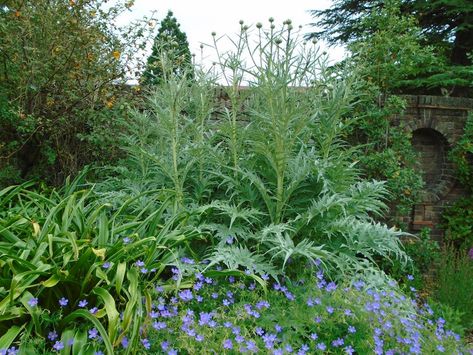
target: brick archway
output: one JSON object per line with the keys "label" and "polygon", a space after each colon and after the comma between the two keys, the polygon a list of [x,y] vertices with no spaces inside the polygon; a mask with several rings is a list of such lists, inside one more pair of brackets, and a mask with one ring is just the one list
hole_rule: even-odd
{"label": "brick archway", "polygon": [[423,194],[422,202],[415,206],[411,214],[402,218],[409,227],[410,231],[414,232],[426,227],[431,228],[433,237],[440,240],[443,234],[440,224],[443,208],[461,196],[465,194],[465,190],[460,186],[454,176],[454,168],[447,158],[448,151],[458,140],[462,136],[468,113],[473,111],[473,99],[430,96],[406,96],[407,106],[403,114],[394,118],[394,122],[401,125],[412,134],[414,148],[418,150],[421,155],[420,159],[423,166],[427,185]]}
{"label": "brick archway", "polygon": [[418,169],[422,170],[424,182],[426,186],[421,200],[426,203],[434,203],[443,199],[447,196],[448,192],[452,189],[456,181],[454,177],[454,166],[448,159],[448,152],[451,146],[445,136],[435,129],[429,128],[418,128],[412,132],[412,142],[414,150],[419,154],[419,164]]}

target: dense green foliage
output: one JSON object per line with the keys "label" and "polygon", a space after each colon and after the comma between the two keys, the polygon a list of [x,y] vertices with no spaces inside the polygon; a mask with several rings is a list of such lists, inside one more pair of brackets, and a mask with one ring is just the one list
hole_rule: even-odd
{"label": "dense green foliage", "polygon": [[[278,354],[295,352],[299,354],[352,353],[375,353],[414,352],[429,353],[462,351],[455,342],[455,335],[449,330],[450,324],[444,325],[444,320],[437,320],[430,306],[417,307],[406,300],[393,283],[382,290],[370,287],[360,280],[351,284],[336,284],[326,279],[322,271],[306,264],[306,271],[302,273],[297,281],[273,285],[273,289],[266,294],[259,293],[254,284],[244,279],[228,277],[228,283],[223,280],[213,281],[209,285],[197,274],[196,287],[191,300],[180,298],[174,316],[164,320],[157,320],[155,330],[151,331],[149,337],[152,344],[150,351],[177,349],[181,352],[196,353],[259,353]],[[162,305],[172,308],[172,302],[168,297],[162,297]],[[426,341],[436,329],[439,335],[437,339]],[[176,335],[174,329],[181,329]]]}
{"label": "dense green foliage", "polygon": [[456,175],[463,186],[467,188],[471,192],[473,192],[473,120],[473,116],[469,115],[466,122],[463,135],[458,141],[450,152],[449,155],[450,160],[455,164],[456,171]]}
{"label": "dense green foliage", "polygon": [[119,15],[130,8],[130,2],[119,2],[112,6],[105,6],[106,1],[99,0],[87,1],[40,0],[30,1],[8,0],[0,5],[0,106],[0,167],[2,171],[0,185],[5,185],[20,178],[28,179],[38,177],[51,183],[61,183],[68,174],[77,174],[85,164],[95,161],[105,161],[116,157],[118,143],[113,137],[116,133],[124,130],[126,118],[126,106],[123,101],[127,95],[131,99],[125,84],[135,52],[145,38],[146,32],[141,24],[132,24],[128,29],[119,29],[114,23]]}
{"label": "dense green foliage", "polygon": [[320,31],[311,33],[309,37],[321,37],[333,44],[347,44],[377,33],[377,21],[371,21],[392,4],[397,2],[403,15],[412,16],[421,28],[423,37],[419,37],[422,45],[434,46],[437,59],[437,65],[430,67],[426,74],[417,76],[412,83],[423,88],[436,88],[436,93],[441,94],[439,89],[444,88],[444,92],[449,92],[455,95],[465,95],[470,92],[473,75],[471,59],[469,55],[473,50],[473,28],[471,24],[471,17],[473,13],[473,6],[470,1],[466,0],[453,1],[445,0],[425,1],[421,0],[412,1],[402,0],[397,1],[365,0],[336,0],[329,9],[312,11],[313,15],[317,21],[313,25],[320,27]]}
{"label": "dense green foliage", "polygon": [[423,70],[428,62],[432,61],[432,53],[430,48],[421,46],[418,40],[418,30],[413,24],[412,18],[401,16],[397,4],[390,4],[378,14],[374,15],[369,19],[371,25],[376,27],[376,31],[372,33],[368,32],[350,44],[351,57],[344,61],[360,76],[361,84],[357,89],[357,99],[350,114],[356,116],[348,137],[352,145],[364,145],[358,151],[357,158],[360,162],[361,169],[367,178],[386,181],[386,186],[390,194],[389,198],[391,223],[398,225],[400,216],[405,216],[410,212],[413,205],[418,202],[423,184],[420,170],[416,165],[417,157],[412,148],[411,135],[395,119],[404,113],[405,101],[400,97],[394,95],[405,80]]}
{"label": "dense green foliage", "polygon": [[[174,212],[184,209],[193,216],[192,222],[208,235],[210,243],[210,261],[215,262],[223,261],[231,268],[251,264],[255,270],[271,273],[284,270],[288,260],[320,259],[343,272],[351,272],[367,264],[373,255],[404,259],[397,236],[403,234],[373,221],[373,216],[380,216],[386,208],[384,201],[387,191],[381,182],[361,180],[359,171],[352,164],[354,153],[342,139],[352,120],[345,115],[351,108],[357,79],[347,74],[342,79],[329,76],[320,58],[310,45],[301,53],[296,52],[297,37],[289,23],[280,31],[261,32],[260,42],[250,51],[258,55],[253,62],[262,64],[249,70],[238,64],[236,70],[247,73],[252,84],[245,93],[245,104],[233,106],[223,112],[223,117],[216,130],[208,115],[216,109],[213,98],[208,96],[208,83],[196,82],[192,85],[186,77],[174,76],[160,86],[150,98],[148,109],[135,113],[136,121],[146,125],[148,140],[136,135],[129,148],[132,165],[125,163],[116,169],[121,175],[100,187],[107,196],[116,196],[116,192],[138,184],[147,189],[167,188],[172,191]],[[312,80],[318,83],[302,91],[290,88]],[[240,46],[252,46],[242,26]],[[231,61],[224,58],[221,63],[244,63],[237,60]]]}
{"label": "dense green foliage", "polygon": [[[130,109],[120,121],[124,127],[108,132],[122,151],[118,162],[93,170],[94,183],[86,180],[88,169],[56,189],[32,182],[0,189],[0,354],[74,354],[223,353],[343,352],[347,353],[446,352],[468,352],[458,333],[460,316],[455,309],[465,302],[435,305],[448,324],[418,298],[415,288],[405,289],[380,268],[407,271],[412,257],[415,270],[425,271],[437,250],[423,238],[406,254],[400,239],[409,235],[382,222],[394,186],[368,177],[369,161],[360,159],[372,148],[348,143],[369,124],[366,107],[376,108],[378,116],[403,104],[395,99],[382,105],[379,85],[370,85],[362,62],[351,61],[334,72],[314,44],[304,44],[289,20],[277,29],[272,18],[268,29],[257,23],[254,30],[242,23],[233,51],[222,53],[215,35],[214,43],[219,59],[208,73],[187,67],[176,70],[174,51],[159,52],[163,80],[149,86],[150,92],[138,109]],[[409,147],[405,140],[397,143],[398,130],[384,135],[390,146],[402,145],[393,155],[392,174],[404,167],[398,152],[408,155]],[[100,141],[105,125],[101,131],[80,131],[77,136]],[[381,124],[365,136],[381,137],[388,125]],[[219,77],[229,83],[220,97],[216,83]],[[1,113],[10,118],[12,101],[4,95],[8,108]],[[95,106],[93,120],[106,115]],[[400,278],[412,287],[412,275]],[[75,1],[71,1],[66,10],[74,13]],[[243,81],[250,83],[247,89],[239,90]],[[250,65],[243,57],[250,52]],[[221,103],[228,97],[230,105]]]}
{"label": "dense green foliage", "polygon": [[[321,269],[307,264],[297,281],[281,283],[274,283],[272,289],[264,293],[248,276],[228,273],[225,278],[212,278],[195,271],[202,267],[192,259],[183,257],[181,266],[172,269],[174,280],[164,287],[158,283],[146,299],[146,310],[142,314],[143,321],[140,330],[140,340],[137,344],[128,335],[121,338],[114,350],[107,349],[108,338],[105,331],[98,322],[82,323],[77,332],[65,331],[52,327],[46,329],[47,337],[34,339],[23,338],[20,353],[63,354],[102,354],[105,350],[108,354],[247,353],[282,354],[296,352],[300,354],[349,353],[386,353],[391,354],[399,352],[422,353],[453,353],[468,354],[468,350],[460,341],[459,334],[452,330],[459,329],[457,315],[447,307],[435,304],[433,309],[428,304],[418,305],[401,293],[394,282],[387,284],[380,278],[373,284],[358,280],[351,284],[345,283],[337,284],[328,280]],[[72,314],[84,315],[86,319],[101,319],[102,308],[96,312],[75,310]],[[180,291],[176,281],[183,273],[193,282],[185,289]],[[59,319],[72,306],[66,304],[59,312],[50,313]],[[41,303],[32,308],[39,313],[48,314],[47,308]],[[0,338],[0,348],[10,346],[11,340]],[[13,334],[9,339],[14,339],[17,329],[12,327],[8,333]],[[439,318],[438,313],[446,318]]]}
{"label": "dense green foliage", "polygon": [[[356,78],[347,75],[336,78],[327,75],[320,59],[311,47],[297,54],[297,37],[289,23],[281,29],[263,33],[254,53],[259,53],[259,66],[255,68],[243,112],[240,107],[232,107],[230,116],[238,119],[220,122],[221,130],[210,125],[210,113],[217,109],[208,78],[193,80],[170,72],[169,79],[157,86],[146,107],[132,113],[135,130],[128,146],[126,160],[111,171],[109,176],[90,191],[82,190],[77,180],[60,190],[41,194],[13,187],[2,190],[3,204],[11,206],[1,216],[2,304],[6,316],[1,322],[2,329],[12,329],[24,339],[44,336],[51,327],[81,343],[86,335],[87,325],[81,326],[75,320],[80,318],[98,330],[109,353],[118,347],[126,334],[131,349],[136,349],[140,328],[148,321],[142,315],[142,296],[146,300],[144,307],[150,312],[151,300],[147,293],[155,281],[164,280],[172,265],[180,267],[183,253],[208,262],[201,269],[207,273],[215,264],[224,269],[217,273],[247,275],[265,289],[267,276],[294,275],[299,263],[320,260],[335,278],[352,277],[364,272],[377,272],[372,257],[405,258],[398,239],[400,233],[373,221],[372,216],[381,214],[385,207],[383,200],[386,193],[382,183],[362,180],[351,162],[352,152],[342,140],[342,133],[350,122],[344,115],[349,109]],[[94,311],[76,310],[79,302],[85,299],[94,303]],[[310,81],[318,83],[301,92],[290,88]],[[239,39],[244,46],[251,45],[244,28]],[[178,276],[177,288],[186,287],[184,272]],[[232,144],[232,134],[238,145],[238,151]],[[252,118],[249,122],[242,121],[243,115]],[[48,311],[55,316],[46,317]]]}
{"label": "dense green foliage", "polygon": [[365,31],[347,45],[354,60],[363,64],[360,68],[363,74],[372,84],[377,86],[383,94],[392,94],[406,91],[406,87],[422,85],[412,79],[420,76],[427,75],[434,67],[439,65],[438,60],[434,54],[434,48],[422,43],[424,36],[412,15],[402,15],[398,1],[387,1],[384,7],[378,12],[374,12],[359,24],[364,27],[369,26],[373,31]]}
{"label": "dense green foliage", "polygon": [[446,208],[442,216],[444,221],[443,225],[446,232],[446,240],[450,241],[460,249],[465,250],[473,247],[473,198],[471,195],[455,201],[451,206]]}
{"label": "dense green foliage", "polygon": [[470,115],[467,120],[464,131],[465,132],[449,153],[449,157],[455,166],[456,175],[459,181],[466,190],[468,195],[456,201],[450,206],[447,207],[443,214],[444,223],[443,224],[446,231],[446,239],[452,242],[458,247],[464,250],[473,248],[473,116]]}
{"label": "dense green foliage", "polygon": [[422,290],[431,286],[427,284],[432,282],[432,278],[435,277],[435,270],[440,260],[441,254],[440,244],[432,239],[428,229],[423,229],[417,237],[408,237],[403,240],[404,249],[406,253],[412,261],[407,267],[398,261],[392,263],[382,259],[379,266],[392,278],[400,283],[408,291],[411,286],[418,290]]}
{"label": "dense green foliage", "polygon": [[[45,336],[46,329],[56,329],[80,341],[84,333],[76,330],[76,318],[96,325],[108,349],[119,343],[125,334],[133,344],[139,342],[139,326],[143,306],[141,302],[166,265],[175,259],[174,251],[184,240],[188,241],[195,235],[179,229],[179,215],[165,223],[163,213],[167,202],[158,210],[149,215],[144,216],[127,208],[133,200],[125,201],[117,210],[110,210],[110,206],[94,200],[92,191],[81,189],[80,178],[65,185],[61,190],[39,193],[27,190],[26,186],[10,187],[0,191],[0,206],[5,209],[0,218],[0,264],[1,268],[0,287],[0,310],[2,314],[0,325],[0,335],[17,326],[30,335]],[[139,278],[140,268],[133,267],[133,263],[140,259],[145,261],[148,268],[153,270],[147,278]],[[93,301],[95,306],[103,309],[96,313],[81,309],[81,300]],[[106,331],[97,325],[97,319],[103,319]],[[39,300],[40,309],[30,302],[33,298]],[[119,310],[124,313],[119,320]],[[168,231],[172,225],[173,231]]]}
{"label": "dense green foliage", "polygon": [[142,84],[147,86],[151,85],[155,85],[169,78],[169,70],[174,75],[192,77],[191,56],[186,34],[180,28],[179,24],[170,10],[167,15],[161,22],[152,47],[152,52],[148,58],[146,67],[141,79]]}
{"label": "dense green foliage", "polygon": [[440,264],[438,270],[438,277],[434,296],[437,301],[445,305],[449,306],[460,314],[461,323],[465,329],[473,330],[473,299],[471,296],[473,293],[473,284],[472,280],[473,270],[473,258],[471,252],[469,256],[467,250],[459,250],[450,246],[445,249],[440,260]]}

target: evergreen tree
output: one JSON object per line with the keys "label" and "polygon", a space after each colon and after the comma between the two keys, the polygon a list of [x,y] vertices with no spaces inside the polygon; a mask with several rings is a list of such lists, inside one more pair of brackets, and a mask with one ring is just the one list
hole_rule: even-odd
{"label": "evergreen tree", "polygon": [[193,76],[191,61],[191,55],[186,34],[180,29],[180,25],[174,16],[172,11],[168,11],[167,15],[162,21],[159,29],[154,41],[152,52],[147,61],[147,65],[142,77],[142,83],[149,86],[158,84],[166,77],[166,73],[172,73],[178,75],[185,75],[191,77]]}

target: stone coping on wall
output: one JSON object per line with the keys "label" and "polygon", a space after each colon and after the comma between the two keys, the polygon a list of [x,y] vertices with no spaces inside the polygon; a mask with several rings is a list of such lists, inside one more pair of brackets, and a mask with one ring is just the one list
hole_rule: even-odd
{"label": "stone coping on wall", "polygon": [[440,96],[418,95],[401,95],[401,97],[405,98],[407,102],[407,107],[421,108],[445,109],[450,110],[461,110],[466,111],[473,110],[473,98],[453,97]]}

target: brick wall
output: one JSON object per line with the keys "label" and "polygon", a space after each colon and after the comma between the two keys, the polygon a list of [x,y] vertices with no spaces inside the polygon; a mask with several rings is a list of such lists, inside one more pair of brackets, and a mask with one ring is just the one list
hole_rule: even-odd
{"label": "brick wall", "polygon": [[409,226],[410,231],[415,232],[425,227],[432,228],[432,235],[436,240],[441,240],[443,232],[440,226],[442,212],[445,206],[451,203],[466,193],[455,178],[453,165],[447,159],[448,151],[462,135],[468,113],[473,111],[473,99],[430,96],[405,96],[408,104],[404,114],[394,118],[394,122],[403,125],[405,129],[412,132],[412,140],[414,148],[419,154],[418,168],[422,170],[426,185],[422,197],[422,202],[414,207],[410,215],[403,217],[403,221]]}

